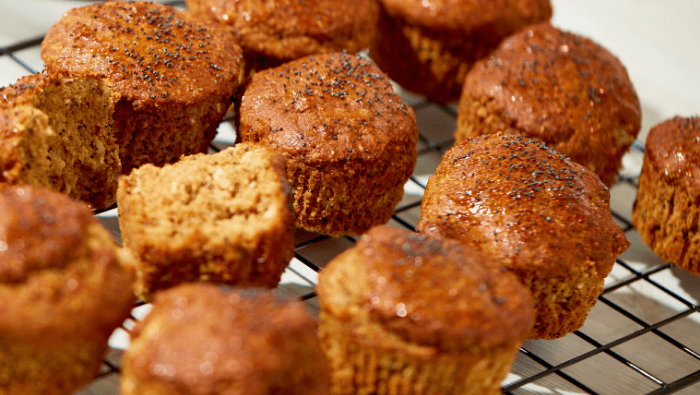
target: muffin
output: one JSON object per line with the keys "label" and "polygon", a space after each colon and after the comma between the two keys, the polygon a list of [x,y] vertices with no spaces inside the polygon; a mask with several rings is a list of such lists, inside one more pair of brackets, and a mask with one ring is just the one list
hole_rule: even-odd
{"label": "muffin", "polygon": [[433,237],[379,225],[368,231],[355,246],[334,258],[319,274],[317,293],[321,309],[319,331],[322,346],[331,364],[333,394],[419,394],[499,394],[501,382],[509,371],[519,346],[529,333],[534,319],[530,294],[524,286],[493,259],[476,248],[438,237]]}
{"label": "muffin", "polygon": [[278,66],[284,63],[313,54],[338,52],[345,50],[351,53],[356,53],[368,47],[375,32],[379,9],[376,0],[357,0],[353,1],[335,0],[252,0],[245,1],[232,0],[186,0],[187,9],[194,15],[204,20],[224,25],[232,31],[245,55],[247,70],[256,71]]}
{"label": "muffin", "polygon": [[121,96],[113,114],[116,130],[115,139],[119,146],[123,175],[145,163],[160,165],[174,162],[183,155],[205,152],[216,133],[217,127],[228,107],[242,77],[242,53],[230,32],[212,25],[205,25],[186,13],[157,3],[141,1],[133,2],[117,1],[88,5],[70,10],[51,28],[42,43],[41,56],[49,72],[61,71],[71,76],[95,75],[107,78]]}
{"label": "muffin", "polygon": [[115,244],[107,230],[100,225],[86,205],[44,187],[26,186],[6,186],[0,190],[0,341],[0,392],[4,394],[71,394],[93,381],[101,366],[110,334],[128,317],[134,302],[132,289],[133,273],[128,256]]}
{"label": "muffin", "polygon": [[510,37],[488,58],[478,62],[466,76],[459,104],[455,139],[459,143],[470,137],[502,131],[515,131],[540,140],[596,173],[605,185],[612,187],[621,164],[621,159],[639,132],[641,121],[640,103],[626,70],[617,57],[591,40],[560,30],[548,23],[542,23],[525,29]]}
{"label": "muffin", "polygon": [[428,100],[441,103],[459,100],[465,74],[477,60],[487,56],[504,38],[528,25],[549,20],[552,15],[550,0],[527,0],[523,1],[501,0],[492,1],[467,0],[379,0],[381,10],[375,39],[370,46],[370,55],[389,76],[407,90],[427,96]]}
{"label": "muffin", "polygon": [[700,126],[700,118],[676,116],[657,125],[651,129],[646,139],[646,147],[642,169],[639,179],[638,192],[632,215],[634,225],[644,242],[660,257],[695,275],[700,275],[700,239],[697,233],[697,226],[699,211],[697,198],[700,194]]}
{"label": "muffin", "polygon": [[39,73],[21,78],[14,84],[0,90],[0,183],[14,185],[26,184],[46,187],[87,203],[94,209],[102,209],[116,202],[117,179],[122,169],[114,137],[112,116],[115,104],[119,97],[104,80],[96,77],[84,76],[69,77],[64,75]]}
{"label": "muffin", "polygon": [[149,301],[155,290],[171,287],[183,282],[208,281],[229,284],[275,287],[294,253],[294,216],[291,207],[291,188],[285,178],[284,159],[271,149],[261,145],[243,143],[213,155],[199,154],[182,158],[180,162],[160,168],[153,165],[145,165],[120,178],[118,187],[119,225],[124,245],[138,258],[136,293],[143,301]]}
{"label": "muffin", "polygon": [[278,394],[298,394],[325,395],[329,393],[329,377],[328,364],[320,347],[316,331],[317,323],[306,311],[302,302],[280,297],[269,291],[250,289],[236,289],[226,292],[210,284],[197,283],[183,285],[157,293],[152,310],[143,321],[138,323],[131,334],[131,345],[122,358],[121,394],[191,394],[195,395],[214,394],[244,394],[255,395]]}
{"label": "muffin", "polygon": [[581,327],[588,313],[603,290],[604,281],[616,259],[629,245],[620,227],[612,221],[609,204],[609,192],[596,175],[540,141],[513,134],[497,133],[470,139],[453,147],[445,153],[435,173],[428,181],[421,207],[421,220],[417,226],[420,231],[430,235],[439,234],[473,246],[480,246],[485,252],[498,259],[531,290],[535,304],[536,318],[530,339],[551,339],[560,337]]}
{"label": "muffin", "polygon": [[343,53],[310,56],[256,74],[245,84],[236,112],[236,125],[240,141],[259,142],[276,150],[286,158],[288,178],[294,190],[294,208],[298,227],[330,235],[360,234],[375,225],[386,223],[403,195],[403,187],[414,169],[417,158],[416,146],[418,134],[414,113],[394,91],[388,78],[369,60]]}

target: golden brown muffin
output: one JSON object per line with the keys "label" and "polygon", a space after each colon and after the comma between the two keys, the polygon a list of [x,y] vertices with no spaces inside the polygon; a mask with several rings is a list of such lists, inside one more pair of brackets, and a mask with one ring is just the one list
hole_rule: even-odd
{"label": "golden brown muffin", "polygon": [[621,164],[621,159],[639,132],[641,121],[640,103],[625,68],[615,56],[591,40],[560,30],[548,23],[544,23],[529,27],[510,37],[488,58],[479,62],[467,75],[459,105],[455,138],[458,143],[470,137],[502,131],[514,131],[540,140],[596,173],[604,184],[612,187]]}
{"label": "golden brown muffin", "polygon": [[424,95],[431,101],[445,103],[459,99],[465,74],[475,62],[492,52],[504,38],[528,25],[549,20],[552,15],[550,0],[379,0],[381,7],[376,36],[370,47],[370,55],[385,72],[405,89]]}
{"label": "golden brown muffin", "polygon": [[287,176],[294,190],[294,208],[297,218],[297,226],[330,235],[359,234],[375,225],[386,223],[403,195],[403,187],[414,169],[417,158],[416,144],[418,136],[415,114],[394,91],[388,78],[372,63],[366,59],[343,53],[312,56],[255,74],[246,85],[237,110],[237,130],[241,141],[261,142],[283,154],[287,162]]}
{"label": "golden brown muffin", "polygon": [[0,294],[0,394],[70,394],[91,382],[99,371],[110,334],[127,318],[135,300],[132,290],[133,272],[129,258],[114,242],[108,232],[99,224],[85,204],[48,189],[24,185],[0,188]]}
{"label": "golden brown muffin", "polygon": [[104,208],[116,202],[117,179],[121,170],[118,149],[114,139],[112,116],[115,104],[119,97],[103,79],[88,76],[72,77],[56,74],[35,74],[18,79],[16,83],[0,90],[0,183],[15,185],[27,184],[46,187],[66,194],[73,198],[87,202],[94,209]]}
{"label": "golden brown muffin", "polygon": [[700,117],[682,117],[676,116],[657,125],[651,129],[646,139],[646,147],[642,169],[639,179],[638,192],[633,211],[633,222],[643,241],[660,257],[695,275],[700,275],[700,237],[697,231],[699,213],[700,179]]}
{"label": "golden brown muffin", "polygon": [[529,338],[558,338],[581,327],[589,311],[602,291],[604,282],[616,259],[629,245],[620,227],[613,222],[609,206],[609,192],[596,175],[538,140],[512,134],[497,133],[471,139],[453,147],[445,153],[434,175],[429,179],[422,203],[419,230],[427,234],[438,234],[480,247],[504,263],[532,291],[537,318]]}
{"label": "golden brown muffin", "polygon": [[317,292],[321,308],[319,330],[322,346],[331,363],[333,394],[463,394],[494,395],[500,393],[500,383],[509,371],[519,346],[529,333],[534,321],[531,296],[525,287],[493,259],[476,249],[451,240],[423,235],[386,226],[378,226],[369,230],[355,246],[337,256],[320,272]]}
{"label": "golden brown muffin", "polygon": [[235,289],[229,292],[210,284],[186,284],[157,293],[152,310],[145,319],[137,324],[131,335],[132,341],[122,360],[121,394],[184,395],[243,394],[249,395],[296,394],[325,395],[329,393],[329,367],[319,344],[316,321],[306,311],[302,302],[280,297],[269,291],[257,289]]}
{"label": "golden brown muffin", "polygon": [[351,53],[356,53],[368,47],[375,31],[378,15],[378,6],[375,0],[243,0],[186,0],[187,7],[192,14],[205,20],[226,25],[234,34],[245,55],[247,70],[256,71],[278,66],[284,63],[313,54],[338,52],[345,50]]}
{"label": "golden brown muffin", "polygon": [[182,158],[180,162],[160,168],[152,165],[145,165],[120,178],[118,191],[119,221],[124,246],[132,251],[138,259],[136,294],[147,302],[155,290],[171,287],[183,282],[208,281],[230,284],[275,287],[294,253],[294,216],[291,207],[291,189],[285,177],[284,159],[272,150],[262,145],[243,143],[213,155],[199,154]]}
{"label": "golden brown muffin", "polygon": [[161,164],[174,162],[182,155],[204,152],[215,136],[218,125],[229,105],[242,76],[242,54],[231,33],[224,29],[199,23],[190,15],[168,6],[142,1],[132,3],[117,1],[80,7],[68,11],[49,31],[42,43],[41,56],[49,71],[60,71],[73,75],[95,75],[107,78],[122,97],[115,108],[116,142],[121,148],[120,156],[123,175],[145,163]]}

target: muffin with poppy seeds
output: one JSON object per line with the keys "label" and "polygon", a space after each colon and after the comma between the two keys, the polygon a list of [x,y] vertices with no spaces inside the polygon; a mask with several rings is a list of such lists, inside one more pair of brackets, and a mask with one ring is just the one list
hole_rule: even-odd
{"label": "muffin with poppy seeds", "polygon": [[360,234],[375,225],[386,223],[403,195],[403,187],[414,169],[417,158],[416,145],[418,134],[414,113],[394,91],[387,76],[369,60],[343,53],[308,56],[278,67],[256,73],[244,86],[236,110],[236,125],[240,140],[258,142],[277,150],[286,158],[288,178],[294,190],[294,208],[297,218],[297,226],[330,235]]}
{"label": "muffin with poppy seeds", "polygon": [[370,55],[389,76],[407,90],[425,95],[431,101],[445,103],[459,99],[465,74],[477,60],[487,56],[507,36],[518,31],[528,25],[549,20],[553,14],[550,0],[378,0],[380,11],[377,33],[370,47]]}
{"label": "muffin with poppy seeds", "polygon": [[643,241],[660,257],[695,275],[700,275],[700,241],[697,230],[698,218],[698,199],[700,189],[700,117],[683,117],[677,116],[652,127],[646,139],[646,147],[643,164],[639,180],[637,196],[632,215],[633,222]]}
{"label": "muffin with poppy seeds", "polygon": [[617,258],[629,245],[620,227],[612,221],[609,204],[609,191],[600,181],[597,175],[540,141],[517,134],[498,133],[470,139],[453,147],[445,153],[433,176],[428,181],[421,207],[421,220],[417,226],[422,233],[442,235],[482,249],[498,259],[532,291],[537,316],[530,338],[558,338],[581,327],[603,289],[604,280]]}
{"label": "muffin with poppy seeds", "polygon": [[603,183],[609,187],[614,184],[623,156],[636,137],[641,127],[641,109],[639,100],[625,68],[618,58],[592,40],[561,30],[547,22],[529,27],[507,38],[491,55],[474,66],[466,76],[459,104],[455,140],[460,143],[470,137],[502,131],[517,132],[542,141],[598,175]]}
{"label": "muffin with poppy seeds", "polygon": [[133,307],[135,299],[132,289],[134,274],[130,255],[116,244],[107,230],[103,228],[85,204],[43,187],[23,185],[0,188],[0,292],[0,394],[25,394],[58,395],[74,393],[91,382],[97,376],[108,348],[108,340],[113,331],[123,323]]}
{"label": "muffin with poppy seeds", "polygon": [[183,155],[205,152],[216,133],[217,127],[229,105],[242,77],[242,52],[230,32],[214,25],[205,25],[190,15],[172,7],[144,1],[131,2],[112,1],[79,7],[68,11],[48,32],[42,43],[41,56],[49,72],[61,72],[71,75],[94,75],[106,78],[121,97],[115,108],[114,119],[123,175],[145,163],[160,165],[177,161]]}
{"label": "muffin with poppy seeds", "polygon": [[321,309],[319,331],[322,345],[331,363],[333,394],[373,393],[386,394],[500,394],[500,384],[510,369],[518,348],[530,332],[534,319],[531,296],[514,275],[505,271],[498,261],[476,248],[440,237],[433,237],[387,226],[378,226],[369,230],[356,245],[337,256],[319,273],[317,292]]}
{"label": "muffin with poppy seeds", "polygon": [[375,0],[245,0],[186,0],[188,12],[210,22],[222,24],[231,30],[244,53],[247,70],[255,71],[277,66],[290,61],[313,54],[338,52],[344,50],[350,53],[356,53],[368,47],[375,31],[378,14],[378,6]]}
{"label": "muffin with poppy seeds", "polygon": [[16,83],[0,90],[0,183],[14,185],[32,185],[46,187],[87,203],[94,209],[102,209],[116,202],[117,179],[121,171],[118,147],[115,142],[112,117],[115,104],[120,98],[102,78],[88,76],[69,76],[58,74],[38,73],[20,78]]}
{"label": "muffin with poppy seeds", "polygon": [[209,283],[185,284],[157,293],[151,312],[133,329],[131,346],[125,353],[122,360],[120,391],[122,395],[145,394],[155,395],[182,394],[202,395],[217,394],[247,394],[254,395],[277,394],[329,395],[329,367],[319,344],[316,321],[306,310],[303,302],[277,295],[269,290],[237,288],[225,291]]}

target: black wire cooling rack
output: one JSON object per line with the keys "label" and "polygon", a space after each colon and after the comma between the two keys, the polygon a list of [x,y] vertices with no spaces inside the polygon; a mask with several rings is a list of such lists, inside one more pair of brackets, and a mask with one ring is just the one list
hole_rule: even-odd
{"label": "black wire cooling rack", "polygon": [[[638,173],[645,148],[637,141],[625,159],[625,168],[610,193],[613,218],[621,226],[632,245],[617,261],[606,283],[605,289],[582,329],[557,340],[527,341],[520,350],[511,372],[502,385],[503,394],[528,394],[696,394],[700,393],[700,353],[700,314],[700,280],[660,260],[642,243],[631,222],[632,205],[636,195]],[[414,230],[420,218],[420,203],[427,179],[434,171],[443,153],[451,146],[456,116],[455,106],[440,106],[408,94],[403,94],[404,99],[415,111],[419,125],[418,162],[415,172],[406,186],[406,193],[391,220],[390,225]],[[318,311],[318,304],[313,290],[317,274],[330,259],[355,243],[355,237],[334,238],[297,230],[296,256],[285,273],[279,291],[297,296],[307,301],[311,311]],[[101,373],[90,386],[78,394],[118,394],[120,349],[114,348],[106,355]],[[0,61],[10,60],[30,73],[40,71],[18,54],[27,51],[37,53],[43,37],[36,37],[0,47]],[[220,150],[232,143],[230,119],[225,119],[220,128],[220,134],[212,145],[212,150]],[[116,213],[99,214],[103,222],[119,237],[116,225]],[[143,313],[147,306],[136,306],[133,319],[124,324],[126,331]],[[182,0],[168,4],[182,5]]]}

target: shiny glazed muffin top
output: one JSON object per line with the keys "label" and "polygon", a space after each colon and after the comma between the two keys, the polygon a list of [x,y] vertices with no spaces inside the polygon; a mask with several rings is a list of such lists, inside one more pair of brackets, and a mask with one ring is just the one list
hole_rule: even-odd
{"label": "shiny glazed muffin top", "polygon": [[292,59],[319,52],[332,52],[344,49],[352,53],[358,52],[368,46],[378,17],[378,4],[373,0],[186,0],[188,10],[200,17],[228,25],[244,49],[279,59]]}
{"label": "shiny glazed muffin top", "polygon": [[163,104],[171,102],[186,103],[197,102],[213,93],[234,91],[238,83],[241,71],[242,51],[236,44],[230,32],[215,26],[204,25],[191,16],[172,7],[144,1],[134,2],[114,1],[71,9],[51,28],[42,43],[41,56],[48,70],[62,70],[72,74],[90,74],[108,78],[114,85],[114,89],[129,100],[133,100],[136,108],[145,103]]}
{"label": "shiny glazed muffin top", "polygon": [[[132,375],[140,378],[132,383],[122,382],[122,386],[136,386],[152,381],[160,381],[185,393],[204,395],[220,393],[265,394],[328,394],[330,379],[327,361],[322,353],[316,332],[316,322],[306,310],[303,302],[275,295],[270,290],[237,288],[225,292],[216,285],[204,283],[189,283],[157,293],[150,314],[134,328],[132,346],[126,355],[131,372],[127,375],[130,381]],[[138,393],[137,386],[128,393]]]}
{"label": "shiny glazed muffin top", "polygon": [[528,27],[506,39],[490,56],[476,64],[466,76],[462,95],[491,98],[504,112],[502,116],[529,135],[535,136],[550,145],[570,140],[575,136],[585,136],[591,149],[606,150],[607,140],[603,140],[604,136],[615,135],[613,145],[622,144],[628,146],[636,136],[641,126],[641,110],[638,97],[624,67],[617,57],[590,39],[562,31],[547,22]]}
{"label": "shiny glazed muffin top", "polygon": [[364,58],[342,53],[311,55],[281,66],[256,73],[245,87],[237,113],[238,132],[245,136],[244,140],[260,142],[282,152],[288,157],[300,158],[309,166],[354,160],[371,161],[396,151],[403,153],[408,146],[414,153],[418,134],[414,112],[393,89],[389,79],[375,64]]}
{"label": "shiny glazed muffin top", "polygon": [[629,245],[620,227],[612,221],[609,205],[609,192],[596,175],[538,140],[526,138],[520,135],[499,133],[470,139],[448,150],[427,185],[421,208],[421,221],[418,226],[423,233],[437,233],[475,245],[480,245],[488,252],[511,261],[509,267],[517,272],[521,268],[539,268],[552,276],[565,275],[571,266],[583,262],[591,262],[596,265],[599,273],[608,274],[615,260]]}
{"label": "shiny glazed muffin top", "polygon": [[[390,334],[389,339],[396,336],[406,342],[447,351],[461,351],[510,345],[524,340],[533,325],[534,319],[530,294],[511,273],[504,270],[496,261],[475,248],[440,237],[432,237],[386,226],[378,226],[369,230],[355,246],[335,258],[320,273],[318,291],[322,308],[327,309],[339,320],[348,320],[350,325],[378,326]],[[354,330],[358,335],[375,333],[371,328]],[[365,342],[381,341],[370,336]]]}
{"label": "shiny glazed muffin top", "polygon": [[650,161],[657,172],[663,173],[666,178],[673,183],[683,185],[690,189],[700,192],[700,117],[684,117],[676,116],[653,127],[650,131],[646,140],[645,160]]}
{"label": "shiny glazed muffin top", "polygon": [[44,188],[28,186],[14,186],[0,189],[0,253],[0,283],[15,284],[25,282],[33,273],[48,269],[61,269],[77,258],[83,251],[77,247],[85,241],[88,226],[96,223],[92,213],[84,204],[71,200],[67,197]]}
{"label": "shiny glazed muffin top", "polygon": [[403,17],[410,23],[427,28],[444,29],[456,31],[467,31],[483,29],[494,32],[497,36],[502,37],[520,27],[550,19],[553,11],[549,0],[379,0],[390,15],[397,15]]}

